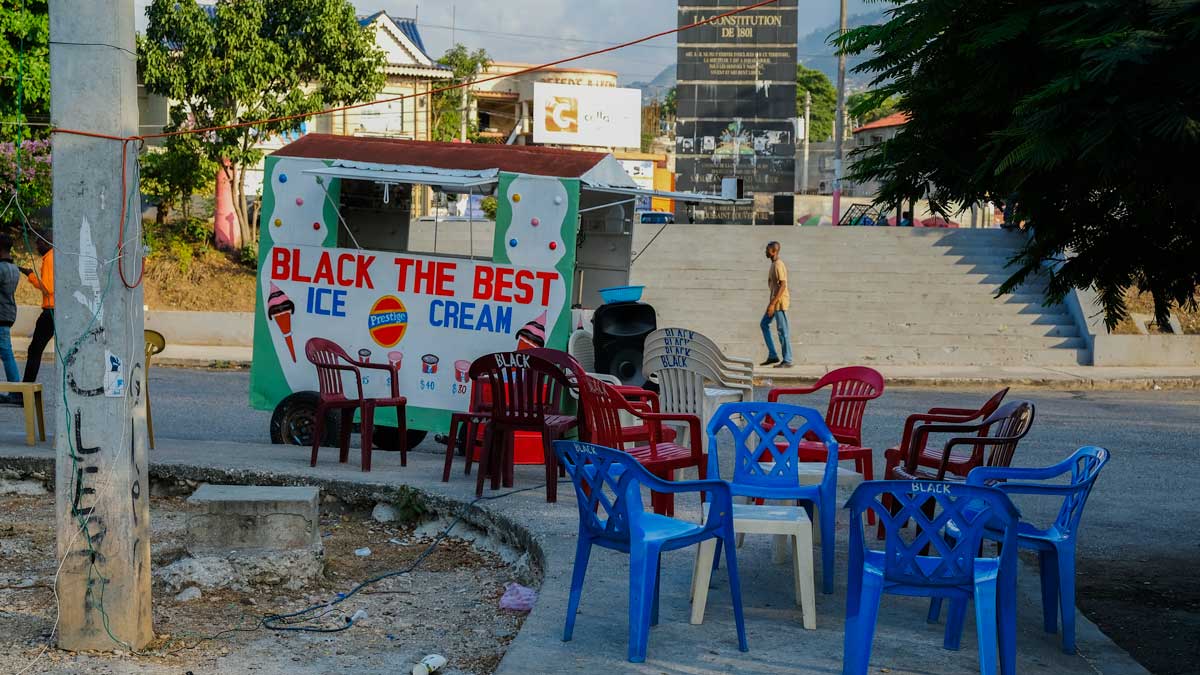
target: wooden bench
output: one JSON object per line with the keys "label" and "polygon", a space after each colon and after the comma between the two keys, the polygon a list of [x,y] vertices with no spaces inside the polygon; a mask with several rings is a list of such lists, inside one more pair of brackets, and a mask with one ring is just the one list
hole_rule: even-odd
{"label": "wooden bench", "polygon": [[36,418],[36,428],[39,440],[46,441],[44,418],[43,391],[41,383],[9,382],[0,382],[0,393],[16,393],[22,395],[25,425],[26,444],[31,446],[35,445],[34,427]]}

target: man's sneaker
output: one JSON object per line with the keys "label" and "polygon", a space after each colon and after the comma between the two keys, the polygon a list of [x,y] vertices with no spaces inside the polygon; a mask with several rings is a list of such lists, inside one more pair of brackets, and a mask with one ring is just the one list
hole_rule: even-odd
{"label": "man's sneaker", "polygon": [[779,363],[779,358],[769,358],[760,364],[760,366],[770,366],[768,365]]}
{"label": "man's sneaker", "polygon": [[789,361],[779,362],[775,367],[778,368],[789,368],[793,367],[793,363]]}

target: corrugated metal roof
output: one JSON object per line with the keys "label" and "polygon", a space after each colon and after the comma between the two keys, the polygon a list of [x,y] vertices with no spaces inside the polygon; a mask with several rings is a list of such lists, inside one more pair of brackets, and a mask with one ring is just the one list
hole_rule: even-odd
{"label": "corrugated metal roof", "polygon": [[356,137],[311,133],[277,151],[273,155],[440,168],[476,170],[496,169],[511,172],[559,177],[582,178],[609,157],[606,153],[586,152],[543,147],[431,142],[386,138]]}
{"label": "corrugated metal roof", "polygon": [[426,58],[433,62],[433,67],[441,69],[448,69],[439,64],[428,53],[415,20],[407,17],[394,17],[381,10],[370,15],[359,19],[359,25],[366,26],[373,22],[381,15],[386,16],[399,31],[414,44]]}

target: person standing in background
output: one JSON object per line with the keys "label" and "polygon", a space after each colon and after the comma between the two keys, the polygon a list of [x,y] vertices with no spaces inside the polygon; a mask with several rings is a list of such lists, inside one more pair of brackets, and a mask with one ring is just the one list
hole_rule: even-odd
{"label": "person standing in background", "polygon": [[[15,322],[17,311],[15,297],[15,292],[21,276],[20,270],[13,262],[11,258],[12,241],[8,236],[0,235],[0,356],[6,380],[10,382],[20,382],[20,375],[12,348],[11,337],[11,328]],[[11,394],[1,394],[0,403],[20,403],[19,397]]]}
{"label": "person standing in background", "polygon": [[36,274],[31,268],[21,268],[21,272],[25,273],[29,282],[43,294],[42,311],[37,320],[30,344],[23,378],[23,382],[36,382],[39,372],[44,349],[54,336],[54,254],[51,242],[43,235],[38,235],[36,246],[41,258],[39,270]]}
{"label": "person standing in background", "polygon": [[[786,312],[790,303],[786,266],[779,257],[781,246],[778,241],[772,241],[767,244],[765,252],[767,258],[772,261],[768,277],[768,284],[770,292],[770,300],[760,324],[768,352],[768,357],[761,365],[777,364],[777,368],[792,367],[792,358],[789,334],[789,328]],[[777,353],[770,334],[770,326],[774,320],[781,344],[782,362]]]}

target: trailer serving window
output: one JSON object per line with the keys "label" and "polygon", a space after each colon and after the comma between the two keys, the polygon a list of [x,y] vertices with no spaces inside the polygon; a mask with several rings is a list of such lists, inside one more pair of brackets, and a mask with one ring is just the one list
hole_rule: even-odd
{"label": "trailer serving window", "polygon": [[384,251],[430,254],[471,259],[491,259],[494,224],[485,218],[461,217],[448,218],[437,213],[433,216],[412,219],[414,198],[420,200],[428,190],[439,196],[455,198],[459,195],[487,195],[495,188],[497,171],[433,170],[427,167],[369,165],[339,166],[336,162],[334,166],[311,169],[305,172],[340,181],[338,247]]}

